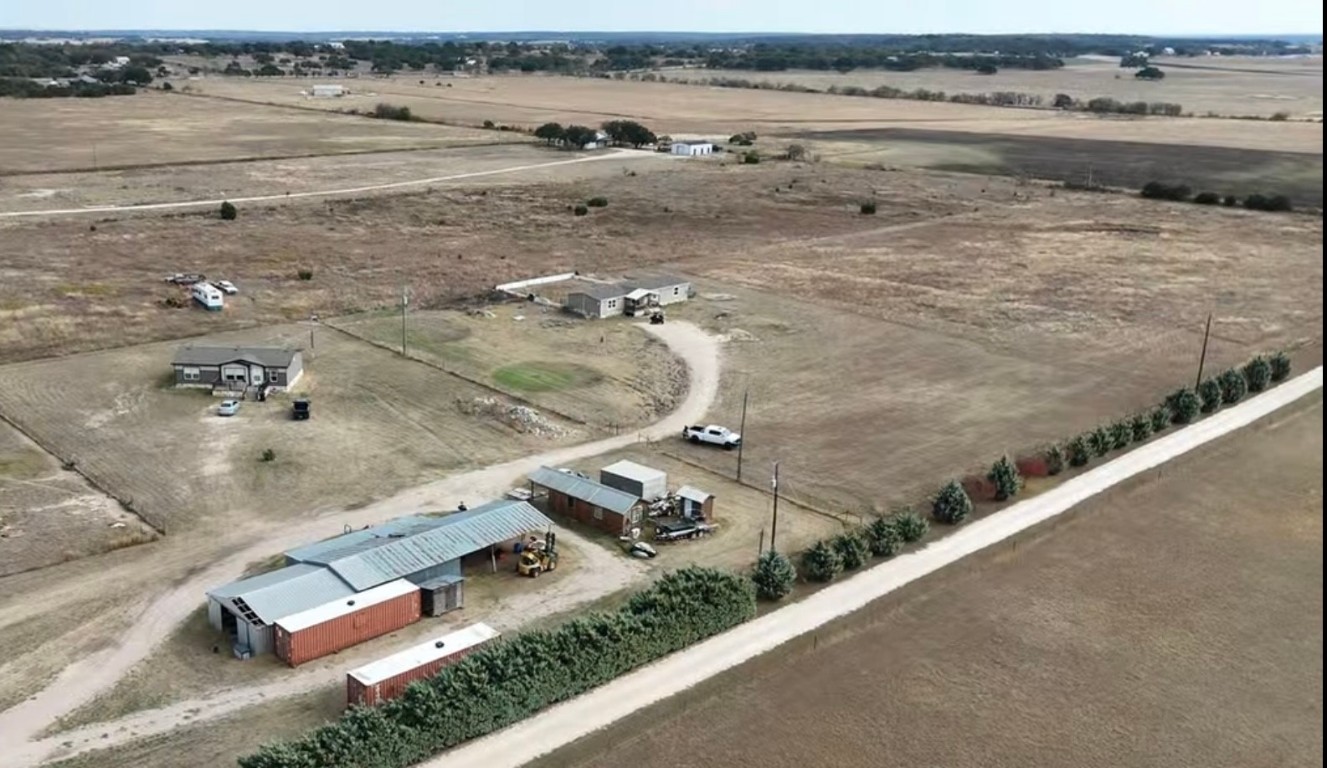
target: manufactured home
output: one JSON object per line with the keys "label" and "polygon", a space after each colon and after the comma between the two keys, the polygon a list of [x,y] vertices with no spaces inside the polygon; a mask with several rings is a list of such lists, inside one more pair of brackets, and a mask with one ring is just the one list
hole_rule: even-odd
{"label": "manufactured home", "polygon": [[268,391],[282,391],[292,386],[302,375],[302,352],[296,349],[276,347],[252,347],[187,344],[178,349],[172,363],[174,369],[176,386],[242,392],[252,388],[264,388]]}

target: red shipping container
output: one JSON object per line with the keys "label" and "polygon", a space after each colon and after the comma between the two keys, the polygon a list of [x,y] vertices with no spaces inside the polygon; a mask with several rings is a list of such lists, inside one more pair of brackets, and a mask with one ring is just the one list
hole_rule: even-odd
{"label": "red shipping container", "polygon": [[402,628],[421,619],[421,596],[417,586],[405,580],[397,580],[362,592],[353,596],[307,610],[279,620],[274,625],[275,654],[292,667]]}
{"label": "red shipping container", "polygon": [[499,633],[488,625],[480,623],[413,647],[350,672],[347,676],[347,706],[361,705],[373,706],[403,694],[410,683],[435,676],[445,667],[454,664],[498,637]]}

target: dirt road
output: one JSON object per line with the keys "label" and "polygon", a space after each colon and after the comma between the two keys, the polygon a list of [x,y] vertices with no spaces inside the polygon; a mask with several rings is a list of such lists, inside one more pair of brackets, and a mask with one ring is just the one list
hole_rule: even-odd
{"label": "dirt road", "polygon": [[[35,696],[0,714],[0,751],[6,756],[6,768],[22,768],[40,763],[69,738],[65,736],[35,742],[31,739],[62,716],[108,690],[197,608],[207,589],[238,578],[250,563],[305,542],[325,538],[329,530],[338,530],[344,525],[358,527],[426,509],[452,509],[459,499],[498,498],[525,474],[542,465],[558,465],[628,446],[642,439],[670,437],[687,424],[700,420],[716,398],[719,378],[719,341],[684,321],[661,326],[639,325],[659,338],[689,367],[689,392],[680,407],[663,420],[634,433],[539,454],[447,478],[408,491],[362,509],[333,512],[290,525],[271,527],[257,544],[245,547],[195,574],[165,594],[144,605],[133,626],[113,646],[66,668],[54,682]],[[306,691],[310,683],[296,676],[264,689],[269,697]],[[154,730],[165,730],[180,722],[165,714],[159,719],[149,719]],[[569,542],[586,553],[598,548],[578,539],[569,531],[562,532]],[[232,694],[239,702],[253,692],[246,690]],[[102,747],[112,745],[111,739],[97,739]],[[209,709],[212,717],[226,710]],[[197,716],[187,722],[198,722],[203,716]]]}
{"label": "dirt road", "polygon": [[[283,201],[303,198],[334,197],[429,185],[445,182],[610,159],[627,159],[633,157],[655,157],[655,155],[619,149],[568,159],[535,164],[527,164],[494,170],[480,171],[395,182],[366,185],[356,187],[230,198],[228,202],[241,204],[246,203]],[[0,212],[0,218],[59,216],[98,213],[127,213],[144,211],[216,207],[227,200],[213,199],[117,206],[95,206],[82,208]]]}
{"label": "dirt road", "polygon": [[897,558],[830,587],[805,600],[772,613],[632,673],[499,732],[467,744],[421,766],[425,768],[515,768],[615,722],[626,715],[678,693],[853,611],[911,582],[1058,515],[1114,485],[1249,424],[1323,386],[1321,366],[1281,386],[1164,437],[1068,481],[1054,489],[963,528],[914,553]]}

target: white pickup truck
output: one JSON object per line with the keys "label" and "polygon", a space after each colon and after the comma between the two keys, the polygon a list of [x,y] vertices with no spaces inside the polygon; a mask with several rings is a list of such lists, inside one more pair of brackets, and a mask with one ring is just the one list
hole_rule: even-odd
{"label": "white pickup truck", "polygon": [[727,449],[735,448],[741,444],[741,435],[724,427],[715,425],[684,427],[682,434],[683,438],[692,443],[706,443],[721,446]]}

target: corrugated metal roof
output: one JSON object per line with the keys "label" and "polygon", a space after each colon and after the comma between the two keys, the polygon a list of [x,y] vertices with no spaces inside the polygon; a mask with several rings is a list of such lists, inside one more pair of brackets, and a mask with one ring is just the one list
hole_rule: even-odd
{"label": "corrugated metal roof", "polygon": [[435,527],[443,523],[444,518],[433,518],[417,516],[405,516],[370,528],[349,532],[329,539],[295,548],[284,553],[286,557],[301,562],[322,563],[329,559],[345,556],[343,551],[355,545],[387,537],[408,535]]}
{"label": "corrugated metal roof", "polygon": [[605,473],[622,477],[642,483],[647,483],[662,479],[666,480],[666,472],[656,469],[628,460],[622,460],[601,469],[601,476]]}
{"label": "corrugated metal roof", "polygon": [[530,481],[536,485],[555,490],[588,503],[623,515],[627,514],[640,499],[630,494],[587,479],[546,467],[541,467],[528,476]]}
{"label": "corrugated metal roof", "polygon": [[613,284],[599,285],[589,286],[579,290],[569,293],[568,297],[578,294],[583,294],[599,301],[616,298],[623,298],[631,289],[623,285]]}
{"label": "corrugated metal roof", "polygon": [[456,559],[498,543],[517,538],[532,531],[551,527],[553,522],[525,501],[500,500],[463,512],[454,513],[437,519],[437,525],[413,535],[356,544],[343,556],[331,557],[332,553],[325,553],[326,565],[342,579],[359,591]]}
{"label": "corrugated metal roof", "polygon": [[703,503],[707,500],[713,497],[714,495],[691,486],[682,486],[676,493],[677,496],[697,503]]}
{"label": "corrugated metal roof", "polygon": [[405,580],[396,580],[345,598],[340,598],[284,617],[273,623],[289,632],[296,632],[355,612],[418,591],[417,586]]}
{"label": "corrugated metal roof", "polygon": [[670,275],[660,275],[656,276],[648,276],[627,280],[624,285],[635,288],[641,288],[649,290],[655,290],[687,284],[691,281],[682,278]]}
{"label": "corrugated metal roof", "polygon": [[354,670],[348,674],[365,685],[373,685],[400,674],[498,637],[500,633],[488,625],[479,623],[448,634],[440,638],[417,645]]}
{"label": "corrugated metal roof", "polygon": [[298,352],[297,349],[278,347],[240,346],[225,346],[186,344],[176,350],[173,361],[174,365],[220,365],[226,363],[241,361],[269,367],[288,367]]}
{"label": "corrugated metal roof", "polygon": [[243,601],[264,624],[271,624],[284,617],[355,594],[355,590],[335,574],[320,566],[301,563],[232,583],[209,592],[209,596],[234,607],[236,599]]}

